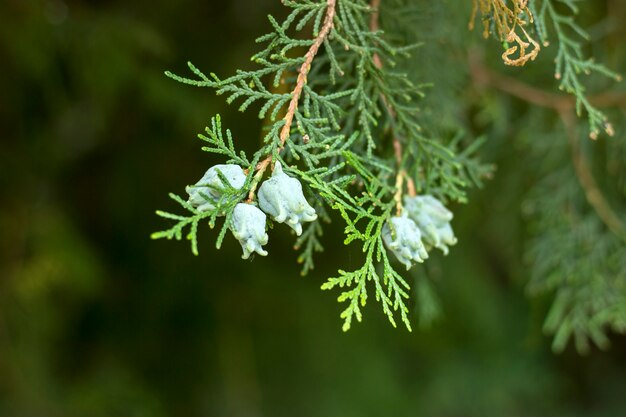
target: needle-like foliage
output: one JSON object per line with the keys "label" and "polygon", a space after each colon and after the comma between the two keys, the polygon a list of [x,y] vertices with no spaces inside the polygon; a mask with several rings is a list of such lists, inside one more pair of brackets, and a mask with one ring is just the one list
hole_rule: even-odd
{"label": "needle-like foliage", "polygon": [[[424,7],[440,11],[439,19],[453,14],[447,2],[424,6],[408,0],[283,0],[290,13],[281,21],[269,15],[270,32],[258,38],[259,51],[251,57],[251,67],[225,77],[202,72],[189,62],[190,76],[166,74],[180,83],[211,89],[241,111],[254,111],[264,122],[264,136],[260,148],[250,157],[239,151],[235,134],[223,129],[217,115],[201,137],[205,151],[222,155],[225,163],[239,166],[246,177],[241,187],[234,187],[223,174],[214,193],[201,208],[176,195],[171,195],[188,214],[157,213],[175,224],[169,229],[153,234],[153,238],[189,238],[194,254],[198,254],[197,230],[206,222],[212,228],[224,219],[216,240],[218,249],[229,230],[236,205],[243,203],[261,207],[275,223],[287,222],[297,234],[294,246],[304,275],[315,268],[315,255],[324,249],[325,228],[343,222],[344,243],[361,251],[355,268],[338,265],[338,271],[321,286],[324,290],[339,290],[344,331],[362,319],[367,300],[373,295],[392,325],[399,319],[411,330],[409,301],[413,284],[398,267],[397,257],[407,267],[426,258],[443,237],[448,245],[457,242],[448,223],[452,215],[442,204],[467,201],[466,188],[480,185],[492,172],[491,166],[480,163],[475,155],[487,137],[472,138],[463,133],[468,124],[432,105],[444,103],[446,109],[459,110],[448,102],[430,100],[428,75],[451,85],[441,95],[451,94],[464,77],[446,75],[465,72],[460,68],[444,69],[416,57],[424,40],[424,48],[436,60],[468,52],[433,46],[432,22],[423,22]],[[554,292],[557,298],[546,322],[546,330],[556,334],[554,347],[561,350],[572,335],[580,349],[586,349],[589,338],[602,347],[606,344],[605,328],[624,332],[626,320],[624,246],[619,217],[602,208],[577,160],[573,158],[574,175],[559,163],[551,167],[533,194],[540,214],[528,253],[533,260],[531,288],[535,293]],[[474,10],[463,19],[481,19],[484,36],[494,36],[503,47],[502,63],[529,68],[540,54],[554,52],[559,87],[574,98],[547,93],[481,68],[470,55],[468,70],[479,85],[491,85],[535,105],[554,109],[567,127],[561,157],[567,159],[580,141],[569,110],[587,114],[591,138],[615,130],[587,94],[581,75],[595,72],[619,80],[617,75],[584,54],[583,42],[589,37],[574,19],[578,11],[574,0],[473,0]],[[420,273],[415,282],[420,323],[430,322],[439,310],[432,284]],[[438,207],[440,223],[433,223],[421,213],[410,214],[403,202],[424,195]],[[270,177],[275,191],[270,205],[262,189]],[[392,229],[401,223],[414,232]],[[547,197],[551,186],[559,191]]]}
{"label": "needle-like foliage", "polygon": [[[321,238],[326,221],[342,219],[345,223],[345,245],[360,245],[363,253],[362,266],[351,272],[341,271],[323,285],[323,289],[344,288],[338,300],[348,304],[342,315],[345,330],[349,329],[354,316],[360,322],[368,292],[372,291],[392,324],[396,324],[394,313],[399,313],[401,319],[410,330],[408,299],[411,285],[397,270],[395,262],[386,251],[382,237],[383,225],[398,212],[402,195],[411,192],[427,192],[445,201],[466,201],[465,188],[481,179],[486,169],[473,160],[474,146],[467,150],[459,149],[461,135],[453,139],[430,137],[420,126],[418,105],[424,93],[406,73],[396,69],[401,61],[409,58],[414,45],[391,45],[380,30],[372,26],[372,15],[379,11],[362,0],[324,1],[284,1],[291,11],[281,23],[270,15],[271,32],[256,39],[262,49],[251,58],[256,68],[240,71],[229,77],[221,78],[214,74],[206,75],[189,63],[193,78],[166,73],[170,77],[185,84],[210,88],[243,111],[254,110],[268,125],[262,146],[251,159],[237,152],[229,131],[224,139],[219,118],[214,119],[203,140],[208,143],[203,150],[224,155],[227,163],[235,163],[248,171],[248,179],[243,188],[224,195],[220,204],[210,211],[199,212],[179,197],[173,196],[191,215],[182,216],[161,212],[157,214],[177,222],[171,229],[154,234],[155,238],[181,238],[185,227],[193,249],[197,254],[197,225],[207,219],[212,228],[220,214],[226,217],[216,244],[220,247],[234,206],[248,195],[248,202],[254,202],[257,188],[271,164],[280,161],[288,174],[301,180],[320,217],[305,228],[295,243],[305,274],[314,268],[314,255],[323,249]],[[284,84],[289,87],[287,93],[281,91]],[[398,146],[405,150],[398,155]]]}
{"label": "needle-like foliage", "polygon": [[[576,96],[576,111],[580,117],[583,110],[587,113],[591,138],[596,139],[602,131],[611,136],[615,133],[605,114],[591,103],[586,95],[586,89],[579,76],[598,73],[617,81],[621,80],[621,76],[603,65],[598,63],[592,58],[585,55],[583,42],[589,41],[589,35],[573,18],[580,12],[576,0],[533,0],[530,5],[535,11],[536,28],[541,41],[548,46],[550,37],[550,27],[552,28],[558,49],[555,60],[555,77],[559,82],[559,89]],[[569,13],[565,15],[556,9],[559,4],[566,7]]]}
{"label": "needle-like foliage", "polygon": [[[599,347],[608,347],[607,331],[626,332],[626,229],[613,212],[598,186],[590,177],[591,171],[587,161],[593,156],[593,148],[580,145],[577,133],[572,130],[570,138],[561,136],[558,141],[529,143],[533,155],[544,155],[543,169],[535,174],[540,179],[532,190],[526,202],[526,206],[531,222],[531,237],[526,255],[531,267],[531,277],[528,288],[532,294],[554,294],[555,298],[547,317],[544,327],[547,332],[555,335],[553,346],[556,351],[562,351],[572,337],[580,352],[589,351],[591,341]],[[609,144],[611,152],[623,155],[624,143],[616,142]],[[589,197],[599,199],[594,205],[590,204]]]}

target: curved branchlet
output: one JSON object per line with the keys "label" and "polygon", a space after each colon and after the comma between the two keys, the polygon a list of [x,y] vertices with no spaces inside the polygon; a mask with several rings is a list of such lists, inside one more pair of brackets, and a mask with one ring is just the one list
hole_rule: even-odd
{"label": "curved branchlet", "polygon": [[501,56],[504,64],[512,66],[523,66],[529,61],[534,61],[541,49],[540,45],[527,31],[524,27],[533,23],[533,15],[529,8],[529,0],[513,0],[510,7],[505,0],[473,0],[472,13],[468,29],[473,30],[478,12],[480,11],[483,28],[483,35],[485,39],[492,35],[496,36],[506,49]]}

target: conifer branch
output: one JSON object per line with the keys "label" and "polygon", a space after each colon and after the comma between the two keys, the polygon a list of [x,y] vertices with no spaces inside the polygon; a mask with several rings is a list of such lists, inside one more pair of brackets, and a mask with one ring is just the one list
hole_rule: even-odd
{"label": "conifer branch", "polygon": [[[598,216],[611,231],[622,238],[626,237],[626,227],[619,217],[611,207],[598,186],[588,164],[580,150],[576,132],[576,125],[572,115],[576,105],[575,98],[567,95],[550,93],[490,70],[482,65],[473,53],[470,57],[470,66],[472,75],[477,85],[488,85],[513,96],[535,105],[553,109],[559,116],[565,128],[572,155],[573,164],[579,182],[584,191],[589,204],[593,207]],[[619,105],[626,105],[626,93],[618,94],[607,92],[589,98],[589,102],[604,106]]]}
{"label": "conifer branch", "polygon": [[[321,46],[329,35],[333,27],[336,10],[336,0],[327,0],[326,9],[326,13],[322,27],[304,57],[304,61],[300,67],[297,78],[296,84],[292,92],[287,111],[283,119],[284,124],[280,132],[279,138],[280,142],[277,151],[279,154],[283,149],[289,137],[294,116],[297,110],[303,89],[307,82],[308,75],[311,69],[311,65]],[[247,202],[253,202],[256,188],[265,171],[272,161],[273,156],[270,152],[256,167],[257,172],[255,175],[255,179],[249,192]]]}
{"label": "conifer branch", "polygon": [[626,227],[620,218],[613,209],[600,189],[593,175],[590,167],[580,148],[580,144],[577,136],[575,120],[571,111],[562,108],[558,110],[559,116],[565,128],[572,157],[573,165],[579,182],[585,193],[586,198],[588,202],[594,209],[598,216],[611,232],[623,239],[626,239]]}
{"label": "conifer branch", "polygon": [[323,26],[305,55],[305,59],[300,68],[295,87],[291,94],[291,98],[287,112],[284,118],[284,124],[280,133],[280,146],[283,147],[289,136],[294,115],[297,109],[302,91],[307,81],[307,77],[314,59],[317,54],[319,49],[330,33],[334,23],[336,0],[327,0],[326,13],[324,20]]}
{"label": "conifer branch", "polygon": [[[552,348],[560,353],[572,338],[580,353],[589,352],[591,342],[601,348],[609,347],[609,331],[622,333],[626,331],[626,295],[624,283],[626,279],[626,246],[623,238],[615,234],[607,225],[588,197],[590,184],[581,184],[581,175],[584,182],[593,181],[591,187],[598,193],[600,188],[591,175],[592,171],[581,149],[582,141],[577,135],[574,113],[570,110],[563,110],[563,115],[572,128],[567,138],[562,134],[563,140],[552,140],[560,135],[553,131],[553,125],[546,125],[547,130],[541,133],[542,123],[536,123],[528,132],[545,137],[526,142],[526,148],[532,152],[530,157],[540,159],[540,163],[531,168],[536,180],[525,200],[526,212],[533,219],[528,224],[530,238],[526,255],[530,265],[531,276],[527,287],[532,294],[553,294],[554,299],[544,323],[544,330],[554,335]],[[614,152],[625,149],[619,141],[607,141],[606,145]]]}
{"label": "conifer branch", "polygon": [[[621,76],[584,55],[582,41],[589,41],[589,34],[573,19],[579,12],[576,0],[512,0],[510,8],[504,0],[473,0],[473,8],[469,26],[472,30],[479,10],[482,16],[485,39],[492,33],[503,43],[505,50],[501,57],[506,65],[522,66],[535,59],[541,48],[540,42],[547,48],[550,44],[548,40],[549,26],[554,32],[557,43],[554,77],[559,81],[558,87],[575,97],[575,109],[579,117],[585,111],[589,124],[589,137],[595,140],[602,130],[610,136],[614,133],[613,128],[605,114],[595,107],[586,95],[586,87],[581,79],[581,74],[597,73],[617,81],[621,81]],[[561,13],[556,3],[563,5],[571,13],[567,15]],[[528,30],[524,27],[534,24]],[[541,42],[535,41],[535,37]],[[517,53],[517,58],[513,57]]]}
{"label": "conifer branch", "polygon": [[[229,230],[242,246],[245,259],[253,252],[263,256],[269,237],[288,224],[298,236],[294,244],[303,275],[314,268],[314,255],[322,250],[327,223],[339,221],[345,245],[357,246],[349,268],[340,269],[321,286],[325,290],[339,290],[344,331],[362,318],[366,301],[374,299],[394,327],[401,320],[409,331],[411,285],[397,270],[396,259],[408,269],[426,260],[435,247],[446,253],[455,240],[448,217],[453,215],[445,206],[450,201],[467,202],[467,188],[489,177],[493,168],[480,163],[475,156],[486,134],[466,145],[463,122],[448,116],[443,123],[419,107],[431,100],[457,110],[463,101],[445,94],[448,62],[436,69],[438,90],[426,99],[418,79],[431,80],[420,58],[411,57],[411,45],[423,41],[424,48],[441,53],[431,41],[433,26],[421,27],[416,10],[436,6],[441,2],[414,2],[407,0],[281,0],[290,12],[282,21],[269,15],[270,31],[257,39],[261,50],[252,56],[253,67],[221,79],[214,74],[206,75],[189,63],[194,79],[167,74],[183,84],[210,88],[243,111],[254,110],[265,123],[263,142],[249,158],[235,147],[229,130],[223,134],[219,117],[214,117],[202,138],[206,152],[220,155],[228,166],[211,177],[212,166],[197,184],[186,187],[189,199],[171,196],[187,213],[182,215],[161,211],[156,213],[174,224],[152,237],[189,240],[194,254],[198,252],[198,230],[206,222],[212,228],[222,221],[215,245],[219,247]],[[572,335],[583,348],[589,338],[601,347],[607,344],[605,327],[626,332],[626,306],[624,294],[624,270],[623,219],[610,205],[619,202],[601,192],[611,190],[595,177],[574,124],[574,111],[588,113],[592,136],[601,128],[612,134],[612,128],[598,108],[626,105],[626,93],[609,92],[587,97],[581,75],[593,72],[620,78],[584,56],[582,41],[588,36],[574,21],[577,0],[475,0],[471,26],[480,12],[484,31],[502,43],[504,64],[521,66],[536,58],[541,46],[546,50],[548,27],[556,33],[556,72],[561,89],[572,95],[551,93],[488,69],[471,52],[468,65],[475,85],[492,87],[533,105],[553,110],[565,124],[567,140],[532,141],[531,148],[549,147],[555,151],[542,167],[558,162],[537,179],[535,203],[536,237],[528,246],[533,262],[530,290],[557,294],[544,328],[555,334],[554,349],[562,349]],[[431,317],[436,301],[422,273],[416,280],[417,303],[424,321]],[[438,213],[429,219],[421,218],[434,208]],[[555,138],[554,126],[550,124],[547,138]],[[242,221],[242,211],[257,216]],[[312,34],[302,36],[303,29],[312,27]],[[273,161],[280,162],[281,170],[271,166]],[[267,216],[275,227],[267,227]],[[266,180],[269,167],[274,173]]]}
{"label": "conifer branch", "polygon": [[[258,241],[242,242],[239,238],[246,232],[236,226],[234,213],[237,208],[263,215],[260,210],[271,216],[275,223],[288,223],[298,236],[294,245],[299,251],[303,274],[314,268],[313,254],[322,250],[323,220],[329,222],[331,209],[344,223],[345,245],[356,243],[362,250],[362,264],[351,272],[340,271],[337,277],[328,279],[323,289],[345,287],[338,300],[349,303],[342,316],[347,331],[353,317],[360,321],[368,290],[372,291],[390,322],[395,325],[395,314],[410,329],[408,300],[410,285],[395,269],[393,253],[407,268],[427,258],[425,246],[420,242],[423,253],[417,254],[418,225],[403,245],[414,253],[409,263],[389,247],[390,222],[402,211],[403,197],[417,195],[415,180],[419,179],[419,191],[442,204],[450,200],[465,201],[466,189],[471,184],[479,185],[488,168],[476,161],[474,155],[481,141],[460,150],[460,135],[452,140],[426,137],[419,123],[417,101],[423,97],[420,86],[414,84],[407,73],[399,70],[398,63],[409,57],[410,46],[395,47],[386,41],[378,27],[378,1],[371,7],[368,0],[283,0],[291,12],[282,23],[269,16],[273,30],[257,39],[265,46],[251,58],[257,68],[239,71],[223,80],[213,74],[209,77],[189,63],[189,67],[198,80],[168,75],[185,84],[214,89],[217,94],[225,94],[228,104],[241,100],[240,110],[245,111],[257,102],[259,117],[269,122],[262,144],[250,159],[235,151],[229,131],[226,142],[221,134],[218,118],[207,132],[205,151],[227,156],[230,170],[240,171],[237,189],[229,189],[226,201],[204,203],[196,191],[190,199],[200,207],[182,206],[192,213],[191,220],[184,216],[168,215],[168,219],[178,221],[172,230],[153,237],[182,237],[181,230],[191,224],[189,237],[195,249],[197,227],[196,216],[208,216],[210,226],[217,217],[226,217],[218,241],[229,227],[242,245],[246,258],[252,248],[262,255],[268,253],[257,244],[267,241],[265,223],[260,224]],[[292,34],[313,25],[313,39],[303,39]],[[274,160],[281,162],[281,169],[265,180],[264,175]],[[456,241],[450,228],[441,232],[449,245]],[[291,93],[276,88],[282,82],[292,84]],[[221,194],[227,184],[217,183],[218,187],[209,198]],[[297,48],[307,48],[303,56],[289,56]],[[385,147],[388,127],[391,131],[392,146]],[[303,227],[297,219],[312,222]]]}
{"label": "conifer branch", "polygon": [[[579,10],[575,0],[533,0],[531,6],[535,11],[535,25],[538,33],[544,45],[548,45],[548,26],[550,22],[558,42],[558,47],[556,56],[554,77],[559,81],[559,88],[575,97],[576,113],[580,116],[583,110],[587,113],[589,124],[589,137],[596,140],[601,130],[610,136],[614,131],[606,116],[591,103],[586,94],[586,88],[580,78],[581,73],[587,75],[594,73],[600,74],[617,82],[621,81],[622,77],[601,64],[595,62],[593,58],[585,57],[580,39],[585,41],[589,40],[589,35],[582,27],[578,25],[573,16],[578,14]],[[555,6],[555,1],[569,8],[571,15],[562,15]]]}

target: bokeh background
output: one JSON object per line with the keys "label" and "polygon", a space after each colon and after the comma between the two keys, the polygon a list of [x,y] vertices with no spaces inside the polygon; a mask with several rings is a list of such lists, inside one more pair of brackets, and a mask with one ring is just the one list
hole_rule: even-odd
{"label": "bokeh background", "polygon": [[[0,5],[0,417],[323,416],[436,416],[440,417],[531,416],[626,416],[626,337],[612,334],[612,348],[580,356],[572,347],[556,356],[541,328],[551,297],[528,299],[524,289],[528,269],[523,258],[522,193],[503,193],[525,183],[513,174],[522,162],[504,138],[490,137],[482,158],[497,165],[496,177],[471,194],[471,204],[454,206],[459,244],[448,257],[429,260],[428,278],[440,302],[441,316],[427,327],[419,327],[419,307],[413,309],[414,332],[391,328],[372,299],[363,323],[342,334],[336,294],[318,290],[324,279],[339,266],[347,269],[359,254],[341,245],[340,230],[326,235],[326,249],[314,273],[301,278],[286,228],[272,233],[269,257],[242,262],[237,242],[229,236],[221,252],[213,247],[216,231],[202,230],[200,257],[192,256],[186,243],[149,240],[150,233],[166,226],[153,210],[176,208],[166,195],[170,191],[180,192],[217,160],[201,152],[195,136],[217,112],[243,149],[255,149],[262,123],[252,114],[242,114],[211,92],[177,84],[163,75],[165,69],[184,73],[187,59],[201,68],[224,76],[249,63],[256,37],[268,29],[266,14],[284,15],[280,1],[118,0],[1,0]],[[477,48],[485,48],[478,33],[467,34],[465,21],[458,27],[464,37],[473,37]],[[478,95],[468,78],[466,100],[473,100]]]}

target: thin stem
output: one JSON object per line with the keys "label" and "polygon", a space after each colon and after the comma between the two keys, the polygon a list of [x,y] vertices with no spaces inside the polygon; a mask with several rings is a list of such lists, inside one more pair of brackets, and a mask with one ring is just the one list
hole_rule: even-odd
{"label": "thin stem", "polygon": [[[379,11],[381,0],[371,0],[370,6],[373,11],[370,16],[370,22],[369,27],[371,32],[377,32],[379,29]],[[378,54],[374,52],[373,59],[374,63],[377,68],[382,69],[382,62]]]}
{"label": "thin stem", "polygon": [[411,177],[407,175],[406,180],[407,178],[407,191],[409,196],[411,197],[415,197],[417,194],[415,183]]}
{"label": "thin stem", "polygon": [[[300,98],[307,81],[308,74],[311,68],[311,65],[321,46],[328,37],[333,27],[336,10],[336,0],[327,0],[326,13],[322,27],[309,49],[305,55],[305,59],[299,70],[295,86],[291,94],[291,98],[286,115],[283,119],[284,123],[279,135],[280,142],[277,151],[279,153],[283,150],[289,137],[294,116],[297,111]],[[272,159],[272,152],[256,165],[257,172],[254,177],[248,196],[248,202],[253,201],[256,189],[264,173],[270,164]]]}
{"label": "thin stem", "polygon": [[[506,76],[486,68],[482,62],[478,53],[474,51],[469,55],[470,67],[470,72],[475,84],[482,86],[491,86],[510,95],[514,96],[532,104],[557,110],[562,109],[575,109],[576,103],[576,98],[568,95],[547,92],[522,82],[514,78]],[[626,106],[626,92],[613,92],[609,91],[589,97],[589,102],[594,105],[600,107]]]}
{"label": "thin stem", "polygon": [[396,177],[396,190],[394,195],[394,199],[396,204],[396,213],[399,217],[402,213],[402,199],[403,181],[405,177],[405,172],[401,170]]}
{"label": "thin stem", "polygon": [[298,103],[303,89],[307,81],[307,77],[314,59],[320,47],[329,35],[334,23],[336,4],[336,0],[327,0],[327,8],[324,22],[320,31],[314,41],[305,55],[305,60],[301,66],[298,75],[296,85],[292,93],[292,97],[289,104],[287,113],[284,118],[285,123],[280,133],[280,149],[283,148],[289,136],[292,122],[298,107]]}

